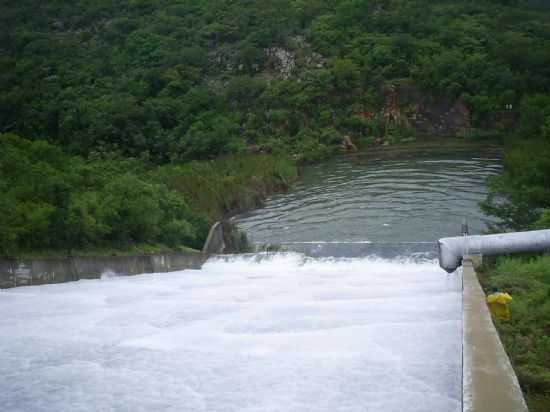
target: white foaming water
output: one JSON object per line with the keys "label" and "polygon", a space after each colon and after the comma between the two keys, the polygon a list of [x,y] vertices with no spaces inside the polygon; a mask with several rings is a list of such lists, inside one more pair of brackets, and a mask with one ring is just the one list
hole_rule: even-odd
{"label": "white foaming water", "polygon": [[118,276],[114,271],[110,270],[106,270],[106,271],[102,273],[100,279],[104,280],[108,280],[114,278]]}
{"label": "white foaming water", "polygon": [[461,407],[461,281],[457,275],[447,275],[433,262],[397,262],[369,259],[308,259],[296,253],[211,259],[202,270],[113,278],[108,283],[99,280],[12,289],[0,292],[0,403],[2,412],[21,411],[246,411],[386,411],[459,411]]}

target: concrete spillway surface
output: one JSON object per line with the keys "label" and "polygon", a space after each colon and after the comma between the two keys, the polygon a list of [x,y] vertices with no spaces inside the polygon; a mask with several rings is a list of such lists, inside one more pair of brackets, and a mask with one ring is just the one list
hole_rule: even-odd
{"label": "concrete spillway surface", "polygon": [[368,259],[309,259],[297,254],[210,259],[201,270],[86,281],[65,284],[18,288],[0,292],[0,403],[2,411],[312,411],[461,411],[461,281],[458,275],[447,275],[433,262],[416,263]]}

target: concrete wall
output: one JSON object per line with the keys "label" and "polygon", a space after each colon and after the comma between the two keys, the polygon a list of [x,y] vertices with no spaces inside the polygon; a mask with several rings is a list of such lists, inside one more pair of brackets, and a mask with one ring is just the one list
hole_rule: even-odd
{"label": "concrete wall", "polygon": [[479,283],[471,258],[465,257],[463,263],[463,412],[528,412],[517,378],[502,344],[486,304],[485,294]]}
{"label": "concrete wall", "polygon": [[98,279],[104,274],[109,274],[122,276],[149,273],[160,273],[188,269],[200,269],[210,254],[222,253],[225,247],[223,228],[221,222],[217,222],[211,228],[202,252],[173,253],[131,256],[111,256],[40,259],[0,259],[0,289],[29,285],[37,285],[77,281],[81,279]]}
{"label": "concrete wall", "polygon": [[47,284],[74,281],[82,279],[99,279],[103,274],[124,275],[133,275],[145,273],[157,273],[188,269],[200,269],[207,256],[199,252],[193,253],[187,253],[160,254],[141,256],[86,257],[50,259],[24,259],[0,260],[0,288],[9,288],[18,286]]}
{"label": "concrete wall", "polygon": [[93,257],[73,258],[74,269],[77,279],[95,279],[99,277],[103,274],[132,275],[143,273],[153,273],[153,267],[150,256],[129,256],[125,257]]}
{"label": "concrete wall", "polygon": [[7,260],[0,260],[0,288],[5,288],[29,285],[37,285],[53,283],[59,283],[77,280],[70,259],[62,259],[29,259]]}

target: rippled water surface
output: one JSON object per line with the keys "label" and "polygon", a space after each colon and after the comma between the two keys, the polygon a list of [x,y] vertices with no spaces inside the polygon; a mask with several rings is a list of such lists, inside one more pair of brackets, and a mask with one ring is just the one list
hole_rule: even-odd
{"label": "rippled water surface", "polygon": [[501,170],[500,153],[495,150],[485,150],[422,154],[403,154],[389,158],[381,151],[373,155],[342,156],[323,163],[305,168],[301,179],[289,192],[276,195],[267,200],[265,207],[237,218],[239,226],[246,231],[253,242],[266,243],[305,242],[432,242],[441,237],[459,235],[463,219],[467,220],[472,234],[482,233],[486,228],[486,218],[477,204],[485,198],[487,192],[486,179]]}

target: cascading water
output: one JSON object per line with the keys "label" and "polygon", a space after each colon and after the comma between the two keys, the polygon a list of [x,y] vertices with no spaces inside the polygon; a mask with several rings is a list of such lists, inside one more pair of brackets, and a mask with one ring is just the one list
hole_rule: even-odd
{"label": "cascading water", "polygon": [[436,265],[435,239],[458,234],[462,217],[469,219],[473,234],[483,229],[482,215],[476,204],[485,194],[484,178],[498,170],[498,161],[490,158],[389,160],[392,164],[374,159],[338,160],[307,170],[303,180],[290,193],[274,196],[264,208],[237,221],[259,243],[279,243],[290,252],[266,253],[211,258],[201,270],[127,277],[106,277],[100,280],[5,290],[0,295],[0,397],[2,411],[47,411],[68,410],[91,411],[314,411],[461,411],[462,367],[461,275],[448,275]]}
{"label": "cascading water", "polygon": [[147,275],[6,290],[0,298],[0,331],[0,402],[3,411],[192,411],[225,412],[258,411],[460,411],[461,343],[460,278],[442,275],[432,263],[393,262],[369,258],[345,259],[311,259],[295,253],[283,254],[266,254],[211,259],[200,271]]}

